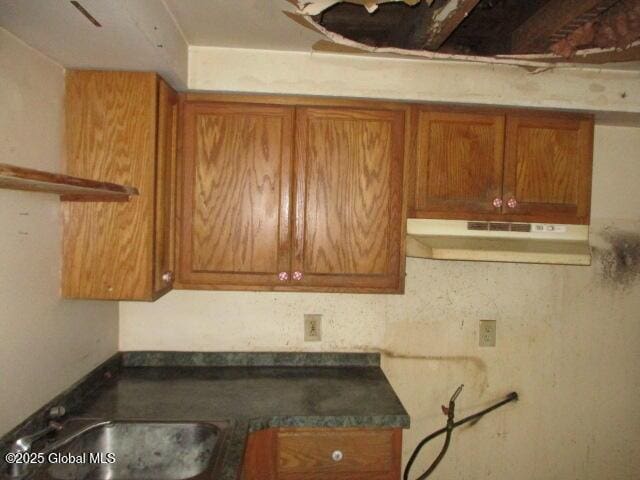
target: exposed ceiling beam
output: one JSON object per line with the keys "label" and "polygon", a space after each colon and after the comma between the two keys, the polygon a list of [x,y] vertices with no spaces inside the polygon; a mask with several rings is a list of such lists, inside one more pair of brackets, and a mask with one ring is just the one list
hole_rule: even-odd
{"label": "exposed ceiling beam", "polygon": [[438,50],[447,39],[479,2],[479,0],[443,0],[445,1],[436,2],[432,5],[422,4],[416,11],[416,16],[413,30],[407,39],[408,48],[431,50]]}
{"label": "exposed ceiling beam", "polygon": [[566,35],[581,25],[595,18],[620,0],[551,0],[514,31],[511,40],[511,52],[515,54],[528,53],[538,53],[547,51],[553,35],[561,31]]}

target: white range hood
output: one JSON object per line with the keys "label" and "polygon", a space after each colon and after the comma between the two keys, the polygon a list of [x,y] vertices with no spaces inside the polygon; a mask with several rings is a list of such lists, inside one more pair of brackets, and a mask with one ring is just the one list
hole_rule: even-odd
{"label": "white range hood", "polygon": [[589,227],[585,225],[565,225],[551,224],[443,220],[407,219],[407,256],[447,260],[487,261],[504,262],[574,265],[591,265],[591,253],[589,243]]}

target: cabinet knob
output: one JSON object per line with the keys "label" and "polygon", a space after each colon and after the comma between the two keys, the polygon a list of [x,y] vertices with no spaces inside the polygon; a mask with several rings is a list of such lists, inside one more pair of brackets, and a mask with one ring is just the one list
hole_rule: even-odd
{"label": "cabinet knob", "polygon": [[283,271],[284,272],[279,272],[278,277],[280,281],[287,281],[289,277],[288,273]]}
{"label": "cabinet knob", "polygon": [[492,203],[495,208],[499,208],[502,206],[503,202],[501,198],[494,198]]}
{"label": "cabinet knob", "polygon": [[517,207],[518,203],[516,199],[512,197],[507,201],[507,206],[512,209],[514,209]]}
{"label": "cabinet knob", "polygon": [[336,450],[332,452],[331,457],[335,462],[340,462],[343,458],[343,454],[340,450]]}
{"label": "cabinet knob", "polygon": [[162,278],[163,282],[168,284],[172,282],[174,278],[174,275],[172,271],[168,271],[164,273],[163,272]]}
{"label": "cabinet knob", "polygon": [[294,271],[296,272],[293,272],[292,278],[297,281],[299,281],[303,279],[303,273],[299,271]]}

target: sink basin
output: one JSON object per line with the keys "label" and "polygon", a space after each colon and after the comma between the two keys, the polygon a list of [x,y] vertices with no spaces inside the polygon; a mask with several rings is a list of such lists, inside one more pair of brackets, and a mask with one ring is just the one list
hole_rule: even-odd
{"label": "sink basin", "polygon": [[[55,458],[65,459],[70,458],[81,459],[82,462],[50,463],[35,473],[34,479],[51,480],[187,480],[214,479],[221,455],[221,450],[227,425],[219,422],[165,422],[116,421],[87,430],[53,452]],[[61,436],[86,428],[91,423],[71,420],[66,424]],[[103,462],[96,461],[95,454],[103,454]]]}

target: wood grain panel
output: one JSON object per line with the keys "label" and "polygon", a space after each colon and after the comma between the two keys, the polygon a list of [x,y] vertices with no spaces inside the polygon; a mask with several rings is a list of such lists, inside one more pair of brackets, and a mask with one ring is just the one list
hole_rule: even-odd
{"label": "wood grain panel", "polygon": [[153,282],[151,273],[153,267],[154,213],[156,138],[157,76],[151,73],[68,71],[66,82],[66,126],[67,170],[70,175],[134,186],[141,194],[126,203],[63,203],[63,295],[67,297],[146,300],[152,298]]}
{"label": "wood grain panel", "polygon": [[0,188],[58,194],[62,200],[93,201],[129,201],[130,196],[138,195],[137,189],[127,186],[91,180],[54,173],[31,169],[0,163]]}
{"label": "wood grain panel", "polygon": [[248,437],[243,460],[242,471],[240,477],[243,480],[276,480],[277,476],[277,471],[276,467],[277,459],[277,429],[267,429],[251,433]]}
{"label": "wood grain panel", "polygon": [[162,277],[166,273],[172,273],[175,267],[174,252],[175,248],[174,243],[175,196],[178,113],[178,95],[163,80],[159,78],[158,91],[158,119],[156,184],[155,213],[154,288],[157,295],[171,288],[173,283],[172,279],[167,281]]}
{"label": "wood grain panel", "polygon": [[[567,223],[589,223],[591,181],[593,122],[587,119],[578,119],[547,117],[529,117],[525,115],[508,116],[507,131],[507,145],[505,163],[504,195],[505,203],[502,210],[506,213],[533,218],[537,221],[544,221],[548,218]],[[518,203],[516,208],[510,208],[505,204],[509,198],[515,198]]]}
{"label": "wood grain panel", "polygon": [[570,205],[576,205],[578,184],[577,173],[575,169],[575,160],[578,132],[572,129],[544,128],[535,128],[525,127],[518,130],[517,149],[517,160],[515,193],[516,197],[527,203],[552,203]]}
{"label": "wood grain panel", "polygon": [[[249,437],[245,451],[241,479],[246,480],[399,480],[401,471],[402,439],[402,429],[333,428],[285,428],[283,429],[269,429],[252,433]],[[343,459],[338,463],[330,457],[335,450],[340,450],[343,454]]]}
{"label": "wood grain panel", "polygon": [[182,201],[181,254],[179,277],[181,283],[260,285],[279,284],[278,271],[290,271],[289,248],[290,237],[289,214],[291,174],[291,146],[293,135],[293,109],[286,107],[200,103],[187,103],[185,107],[183,144],[184,158]]}
{"label": "wood grain panel", "polygon": [[432,218],[443,215],[449,218],[457,218],[461,214],[477,213],[481,214],[501,212],[492,205],[495,198],[502,198],[503,157],[505,121],[504,115],[461,112],[448,112],[419,109],[416,127],[416,151],[415,155],[416,169],[415,207],[418,218]]}
{"label": "wood grain panel", "polygon": [[390,182],[392,135],[390,122],[339,120],[333,118],[320,118],[309,121],[308,140],[309,144],[306,192],[306,237],[304,270],[322,274],[335,273],[378,274],[387,273],[387,258],[389,254],[389,216]]}
{"label": "wood grain panel", "polygon": [[[298,473],[332,473],[336,474],[341,473],[390,472],[393,468],[394,463],[393,454],[393,444],[391,431],[359,430],[338,431],[328,430],[297,430],[281,430],[278,435],[278,460],[277,467],[279,476]],[[332,453],[338,450],[343,454],[343,459],[338,462],[332,459]]]}
{"label": "wood grain panel", "polygon": [[304,278],[297,283],[304,285],[400,289],[403,203],[403,179],[406,111],[371,110],[338,108],[301,108],[297,110],[296,201],[293,271],[303,272]]}

